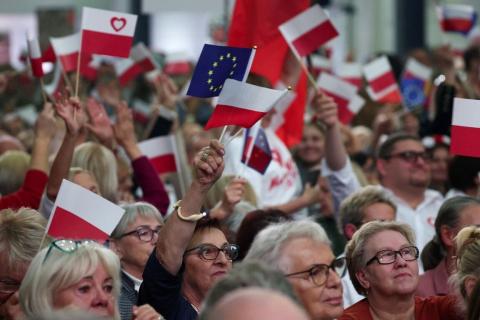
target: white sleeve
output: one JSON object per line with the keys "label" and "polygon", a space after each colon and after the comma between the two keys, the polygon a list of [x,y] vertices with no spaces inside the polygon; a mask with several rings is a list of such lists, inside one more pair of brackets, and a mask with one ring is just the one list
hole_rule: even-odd
{"label": "white sleeve", "polygon": [[41,201],[40,206],[38,211],[48,220],[50,216],[54,206],[54,202],[49,199],[45,193],[43,193]]}

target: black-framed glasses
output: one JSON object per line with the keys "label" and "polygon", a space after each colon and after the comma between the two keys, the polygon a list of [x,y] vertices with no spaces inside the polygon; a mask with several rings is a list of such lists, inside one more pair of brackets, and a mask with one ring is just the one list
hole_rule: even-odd
{"label": "black-framed glasses", "polygon": [[132,235],[136,235],[138,239],[144,242],[150,242],[154,238],[154,234],[158,236],[158,234],[161,228],[161,226],[156,227],[158,228],[152,229],[148,226],[139,226],[134,230],[124,233],[118,238],[122,238],[126,236]]}
{"label": "black-framed glasses", "polygon": [[414,246],[408,246],[397,250],[383,250],[376,253],[375,256],[370,259],[366,262],[366,267],[375,261],[382,265],[391,264],[396,261],[398,255],[400,255],[404,261],[413,261],[418,259],[419,255],[419,249]]}
{"label": "black-framed glasses", "polygon": [[12,279],[0,279],[0,305],[3,305],[11,296],[17,292],[21,284],[19,281]]}
{"label": "black-framed glasses", "polygon": [[287,277],[295,276],[303,274],[308,274],[310,279],[316,286],[320,286],[324,285],[327,281],[331,270],[341,277],[345,276],[346,266],[346,261],[345,257],[334,259],[330,265],[324,264],[316,264],[307,270],[292,273],[284,275]]}
{"label": "black-framed glasses", "polygon": [[96,243],[95,241],[91,240],[79,240],[63,239],[59,239],[52,242],[51,243],[44,258],[43,262],[45,262],[52,250],[54,248],[64,253],[71,253],[76,251],[80,246],[85,245]]}
{"label": "black-framed glasses", "polygon": [[185,255],[189,254],[194,251],[204,260],[216,260],[221,250],[223,252],[228,260],[235,260],[238,256],[239,250],[239,246],[235,244],[230,244],[226,243],[220,248],[216,247],[215,245],[206,243],[207,244],[201,244],[185,251]]}
{"label": "black-framed glasses", "polygon": [[409,163],[416,163],[419,159],[420,158],[425,161],[429,160],[430,158],[426,152],[404,151],[405,152],[400,152],[395,154],[391,154],[391,155],[385,157],[386,160],[393,158],[399,158]]}

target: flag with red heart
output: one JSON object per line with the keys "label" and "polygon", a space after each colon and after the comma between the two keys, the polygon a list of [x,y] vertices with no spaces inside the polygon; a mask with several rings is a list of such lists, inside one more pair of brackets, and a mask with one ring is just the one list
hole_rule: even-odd
{"label": "flag with red heart", "polygon": [[81,29],[82,33],[81,48],[81,53],[82,57],[90,59],[93,54],[107,55],[116,57],[129,58],[131,47],[136,27],[137,15],[99,9],[84,7],[82,11],[82,20]]}

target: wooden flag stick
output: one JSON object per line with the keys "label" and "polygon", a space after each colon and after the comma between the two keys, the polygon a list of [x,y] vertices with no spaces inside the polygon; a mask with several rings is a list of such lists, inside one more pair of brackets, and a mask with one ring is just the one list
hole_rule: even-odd
{"label": "wooden flag stick", "polygon": [[305,64],[295,51],[293,48],[292,50],[294,53],[294,55],[299,63],[301,67],[306,74],[309,81],[313,88],[316,88],[317,84],[313,76],[310,72]]}
{"label": "wooden flag stick", "polygon": [[78,97],[79,86],[80,76],[80,69],[81,53],[81,46],[80,44],[79,55],[78,53],[77,64],[77,68],[75,89],[75,93],[74,96],[77,97]]}
{"label": "wooden flag stick", "polygon": [[62,67],[61,70],[61,71],[63,79],[65,82],[66,87],[68,87],[68,89],[70,92],[70,94],[73,90],[73,87],[68,76],[68,75]]}
{"label": "wooden flag stick", "polygon": [[40,78],[41,91],[44,103],[47,103],[48,101],[45,89],[45,87],[43,79],[44,78]]}
{"label": "wooden flag stick", "polygon": [[219,138],[219,142],[221,143],[224,136],[226,132],[228,125],[225,125]]}

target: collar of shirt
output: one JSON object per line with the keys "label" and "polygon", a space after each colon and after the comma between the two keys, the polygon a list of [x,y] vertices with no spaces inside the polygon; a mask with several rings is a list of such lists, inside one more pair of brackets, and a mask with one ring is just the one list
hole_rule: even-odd
{"label": "collar of shirt", "polygon": [[137,293],[139,292],[139,289],[143,281],[143,280],[137,278],[130,274],[124,270],[122,271],[132,280],[134,284],[134,288]]}

